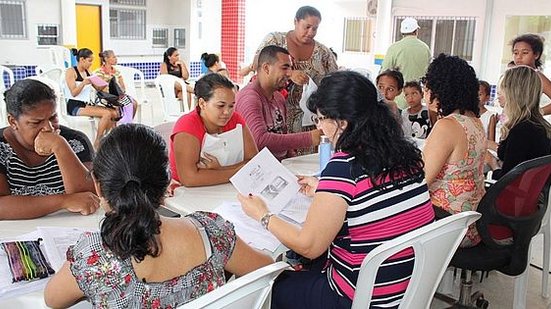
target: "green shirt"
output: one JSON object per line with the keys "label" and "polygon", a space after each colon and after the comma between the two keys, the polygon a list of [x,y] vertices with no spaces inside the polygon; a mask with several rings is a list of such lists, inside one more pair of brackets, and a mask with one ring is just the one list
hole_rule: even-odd
{"label": "green shirt", "polygon": [[[418,81],[426,73],[431,57],[431,53],[429,47],[422,41],[413,35],[408,35],[391,45],[388,49],[381,67],[381,71],[389,69],[397,69],[402,73],[405,82],[414,80]],[[395,101],[401,109],[407,107],[402,94],[396,98]]]}

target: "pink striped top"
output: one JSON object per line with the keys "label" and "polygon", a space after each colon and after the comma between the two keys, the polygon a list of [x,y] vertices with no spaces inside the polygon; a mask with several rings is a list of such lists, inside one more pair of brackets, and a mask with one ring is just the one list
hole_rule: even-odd
{"label": "pink striped top", "polygon": [[[378,245],[434,221],[434,213],[425,181],[420,182],[416,179],[401,179],[401,188],[390,186],[383,190],[374,187],[369,177],[356,161],[354,157],[340,151],[334,155],[323,172],[317,190],[319,192],[330,192],[340,196],[347,202],[348,206],[345,220],[341,229],[331,244],[328,253],[328,265],[326,271],[330,286],[340,295],[353,299],[360,266],[365,256]],[[413,269],[414,255],[410,248],[399,252],[383,263],[378,273],[373,294],[373,305],[387,305],[399,303],[408,284]],[[390,182],[388,178],[384,182]]]}

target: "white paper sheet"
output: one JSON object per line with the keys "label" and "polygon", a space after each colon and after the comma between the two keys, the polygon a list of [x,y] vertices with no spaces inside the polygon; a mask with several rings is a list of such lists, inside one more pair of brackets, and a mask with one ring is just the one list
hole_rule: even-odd
{"label": "white paper sheet", "polygon": [[300,225],[304,223],[306,219],[307,213],[312,202],[312,198],[308,197],[301,193],[297,193],[295,197],[289,201],[287,205],[282,210],[279,215],[286,217],[287,221],[298,224]]}
{"label": "white paper sheet", "polygon": [[38,227],[37,230],[44,241],[45,253],[49,260],[53,269],[57,271],[62,266],[66,259],[66,253],[69,246],[74,245],[79,238],[81,234],[89,230],[80,228],[58,227]]}
{"label": "white paper sheet", "polygon": [[318,88],[314,81],[309,76],[309,80],[307,84],[303,85],[303,89],[302,96],[299,102],[299,105],[302,111],[303,111],[302,126],[310,126],[315,124],[312,120],[313,113],[309,111],[307,107],[307,103],[309,98]]}
{"label": "white paper sheet", "polygon": [[205,153],[215,156],[218,160],[221,166],[229,166],[243,161],[244,157],[244,153],[243,130],[241,124],[238,124],[235,129],[219,134],[212,135],[207,133],[205,133],[201,150],[201,157]]}
{"label": "white paper sheet", "polygon": [[265,249],[274,252],[280,244],[279,240],[268,231],[262,227],[260,223],[247,216],[242,210],[241,204],[237,202],[223,202],[220,206],[215,209],[214,212],[218,213],[225,219],[233,223],[237,235],[246,243],[257,249],[263,250]]}
{"label": "white paper sheet", "polygon": [[267,148],[264,148],[235,174],[229,180],[241,194],[246,195],[250,193],[258,196],[263,199],[274,214],[278,214],[297,193],[300,187],[297,181],[297,177],[293,174],[279,162]]}

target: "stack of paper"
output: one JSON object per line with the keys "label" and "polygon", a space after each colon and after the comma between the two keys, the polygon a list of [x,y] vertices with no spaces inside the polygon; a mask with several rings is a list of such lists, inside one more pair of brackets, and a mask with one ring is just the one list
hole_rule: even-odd
{"label": "stack of paper", "polygon": [[[13,238],[0,240],[0,242],[9,241],[36,240],[40,238],[44,239],[40,246],[46,258],[54,270],[58,271],[61,267],[66,259],[66,252],[69,246],[75,244],[80,235],[87,230],[78,228],[50,227],[38,227],[36,231]],[[0,300],[17,296],[44,289],[45,286],[48,281],[48,278],[31,281],[12,283],[12,277],[9,267],[6,253],[0,249]]]}

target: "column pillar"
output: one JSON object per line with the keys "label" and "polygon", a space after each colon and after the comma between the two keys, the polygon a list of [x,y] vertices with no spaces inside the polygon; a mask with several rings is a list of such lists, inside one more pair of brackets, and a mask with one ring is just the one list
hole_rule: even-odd
{"label": "column pillar", "polygon": [[225,62],[231,78],[236,82],[240,82],[240,78],[238,76],[238,70],[240,65],[244,60],[245,36],[245,14],[246,0],[222,0],[221,25],[221,59]]}
{"label": "column pillar", "polygon": [[378,0],[377,7],[375,38],[375,48],[374,46],[375,55],[384,55],[386,52],[392,41],[392,0]]}
{"label": "column pillar", "polygon": [[65,47],[70,48],[76,47],[77,43],[76,15],[76,5],[75,0],[61,0],[61,16],[62,42]]}

